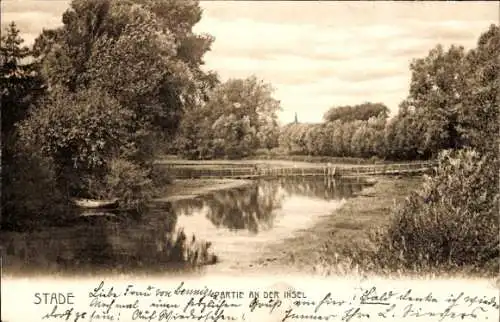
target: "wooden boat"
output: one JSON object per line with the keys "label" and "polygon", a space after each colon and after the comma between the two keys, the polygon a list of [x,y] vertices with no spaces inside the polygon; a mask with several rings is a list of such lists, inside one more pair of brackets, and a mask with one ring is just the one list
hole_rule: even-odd
{"label": "wooden boat", "polygon": [[105,209],[116,208],[118,205],[118,199],[106,200],[84,199],[86,198],[76,198],[72,201],[79,207],[89,209]]}

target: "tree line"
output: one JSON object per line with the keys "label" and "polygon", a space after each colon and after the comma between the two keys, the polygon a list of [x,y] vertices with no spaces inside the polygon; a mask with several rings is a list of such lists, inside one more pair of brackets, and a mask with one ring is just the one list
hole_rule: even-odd
{"label": "tree line", "polygon": [[408,160],[436,158],[441,150],[471,148],[491,153],[496,149],[496,136],[498,132],[498,111],[495,102],[498,85],[498,26],[492,25],[478,40],[477,47],[467,51],[461,46],[452,46],[446,50],[440,45],[430,50],[426,57],[413,60],[410,66],[411,74],[410,88],[407,96],[401,103],[397,114],[392,118],[388,118],[387,107],[380,103],[365,103],[360,105],[334,107],[325,113],[323,123],[315,124],[290,124],[282,127],[279,140],[280,148],[290,154],[321,155],[341,157],[376,157],[395,160]]}
{"label": "tree line", "polygon": [[348,121],[344,122],[339,119],[332,122],[313,124],[289,124],[281,128],[279,143],[281,150],[289,154],[321,156],[350,157],[355,157],[368,158],[376,156],[383,158],[385,155],[385,147],[391,143],[389,141],[386,145],[384,133],[386,121],[385,116],[381,115],[367,120],[362,120]]}
{"label": "tree line", "polygon": [[206,100],[184,114],[176,139],[170,146],[169,152],[191,159],[231,158],[236,159],[253,156],[261,150],[273,150],[278,154],[370,158],[374,157],[389,160],[435,159],[442,150],[451,149],[476,148],[490,151],[495,148],[491,138],[484,145],[481,138],[484,134],[495,133],[497,110],[488,104],[495,92],[490,88],[496,85],[495,55],[494,51],[498,36],[498,26],[493,25],[479,37],[476,48],[468,50],[461,46],[453,45],[447,49],[439,45],[429,51],[426,57],[414,59],[410,65],[411,76],[409,92],[400,104],[396,115],[389,119],[389,110],[385,104],[367,102],[352,106],[334,106],[325,113],[323,122],[315,124],[292,123],[278,127],[277,113],[280,109],[280,103],[273,96],[272,86],[254,77],[228,80],[224,83],[216,82]]}

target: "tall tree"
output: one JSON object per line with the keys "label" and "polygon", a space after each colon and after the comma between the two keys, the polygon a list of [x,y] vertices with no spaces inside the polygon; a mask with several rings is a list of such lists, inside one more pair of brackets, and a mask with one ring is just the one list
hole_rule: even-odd
{"label": "tall tree", "polygon": [[14,131],[17,123],[25,118],[29,109],[44,92],[44,88],[42,80],[36,71],[36,67],[34,63],[29,61],[31,57],[31,53],[28,47],[23,46],[23,39],[19,36],[20,31],[17,28],[15,22],[11,22],[6,29],[1,38],[0,45],[0,79],[2,115],[2,142],[7,142]]}
{"label": "tall tree", "polygon": [[[276,144],[278,131],[277,112],[280,108],[279,102],[272,97],[273,91],[272,87],[255,77],[251,77],[244,79],[231,79],[215,88],[206,104],[195,110],[190,111],[182,121],[180,142],[187,145],[182,148],[188,156],[201,158],[206,157],[220,157],[225,156],[236,158],[247,156],[260,147],[269,148]],[[201,150],[207,151],[201,146],[210,147],[209,155],[201,156]],[[194,148],[197,152],[193,153]]]}
{"label": "tall tree", "polygon": [[409,96],[403,104],[411,110],[425,127],[422,144],[419,149],[430,152],[436,156],[440,149],[453,148],[458,148],[462,145],[461,138],[458,132],[458,116],[461,103],[464,99],[466,72],[464,68],[465,52],[464,47],[452,46],[446,51],[439,45],[430,51],[427,57],[414,60],[410,67],[412,74]]}
{"label": "tall tree", "polygon": [[[203,55],[210,47],[213,37],[193,33],[192,28],[201,19],[201,10],[197,1],[153,0],[73,0],[70,7],[63,15],[63,26],[53,30],[44,30],[35,42],[36,59],[42,66],[41,71],[50,89],[50,96],[42,110],[32,114],[23,126],[24,139],[27,145],[38,145],[45,156],[55,160],[58,174],[66,180],[72,181],[75,190],[96,197],[113,194],[113,186],[128,189],[126,185],[113,183],[114,178],[120,178],[130,183],[134,174],[123,169],[137,169],[136,180],[140,181],[151,169],[154,154],[158,151],[157,143],[163,137],[172,138],[183,113],[202,103],[217,79],[213,74],[202,72]],[[102,182],[102,191],[91,191],[89,182],[101,181],[108,177],[110,182]],[[131,191],[114,191],[118,195],[127,195]],[[140,197],[144,193],[134,188],[134,194]],[[50,129],[58,129],[57,135]]]}
{"label": "tall tree", "polygon": [[477,47],[468,53],[466,59],[467,76],[466,83],[466,91],[460,108],[458,117],[459,125],[458,131],[463,137],[463,143],[467,146],[493,155],[497,155],[499,126],[498,122],[499,114],[498,108],[499,104],[500,72],[500,27],[497,25],[491,25],[489,29],[481,35],[478,41]]}
{"label": "tall tree", "polygon": [[37,158],[35,151],[27,151],[25,146],[18,141],[19,135],[18,125],[24,121],[30,111],[36,111],[39,104],[39,100],[45,96],[45,87],[42,79],[37,72],[37,65],[32,59],[30,50],[25,46],[15,23],[11,22],[2,35],[0,43],[0,81],[2,120],[1,136],[2,142],[2,192],[0,229],[15,230],[31,229],[37,227],[39,223],[48,220],[52,223],[62,216],[71,213],[65,206],[64,196],[55,185],[55,177],[49,162]]}
{"label": "tall tree", "polygon": [[206,95],[205,91],[213,82],[213,75],[204,73],[201,69],[203,54],[208,51],[213,40],[211,36],[194,34],[191,29],[201,18],[201,11],[197,1],[176,1],[132,0],[128,1],[106,0],[74,0],[69,10],[63,14],[63,27],[52,31],[45,31],[35,42],[35,48],[44,67],[44,73],[51,87],[60,86],[69,91],[76,91],[81,88],[98,87],[109,92],[122,103],[134,108],[138,116],[167,132],[173,132],[184,110],[199,102]]}

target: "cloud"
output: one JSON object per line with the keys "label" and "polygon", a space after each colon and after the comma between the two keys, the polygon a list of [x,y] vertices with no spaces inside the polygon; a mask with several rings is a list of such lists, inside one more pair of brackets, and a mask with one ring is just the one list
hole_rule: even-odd
{"label": "cloud", "polygon": [[[333,105],[356,104],[365,101],[384,102],[395,112],[400,101],[407,95],[410,77],[409,64],[412,59],[425,57],[429,51],[439,43],[446,47],[457,43],[468,48],[474,46],[480,34],[486,30],[490,24],[498,22],[498,10],[496,2],[478,2],[346,2],[324,1],[313,2],[289,1],[251,2],[241,1],[202,1],[203,18],[194,28],[195,32],[206,32],[216,37],[211,51],[205,55],[205,69],[216,70],[223,79],[242,78],[254,75],[271,83],[276,88],[275,97],[282,102],[283,110],[280,116],[283,122],[293,121],[294,112],[298,112],[300,120],[320,121],[324,112]],[[2,23],[15,19],[29,44],[43,28],[52,28],[61,24],[61,15],[69,5],[69,1],[2,1]]]}
{"label": "cloud", "polygon": [[[368,4],[340,3],[316,3],[306,6],[302,3],[266,3],[255,5],[248,3],[204,3],[205,15],[197,29],[211,33],[217,38],[212,51],[207,56],[207,67],[218,70],[222,77],[242,77],[253,74],[273,83],[277,90],[276,95],[283,105],[285,118],[294,117],[292,111],[305,111],[308,116],[319,120],[326,109],[338,102],[353,104],[368,100],[385,102],[395,112],[400,101],[407,95],[410,77],[409,64],[412,59],[426,56],[428,51],[440,43],[446,47],[456,43],[472,48],[481,33],[496,21],[496,15],[489,11],[493,6],[484,3],[473,6],[462,6],[438,4],[432,6],[423,3],[402,5],[393,3]],[[296,19],[290,18],[293,12],[300,12]]]}
{"label": "cloud", "polygon": [[44,28],[48,29],[57,27],[62,25],[62,14],[69,6],[69,1],[62,0],[54,1],[41,1],[25,0],[21,1],[10,0],[2,2],[2,14],[1,25],[2,29],[11,22],[14,21],[21,32],[26,45],[31,45],[35,39]]}

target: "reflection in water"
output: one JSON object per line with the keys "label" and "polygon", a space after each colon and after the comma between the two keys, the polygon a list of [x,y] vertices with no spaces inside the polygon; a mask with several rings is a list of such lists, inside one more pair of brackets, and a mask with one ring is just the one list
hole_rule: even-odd
{"label": "reflection in water", "polygon": [[181,216],[185,215],[189,216],[199,212],[203,212],[212,225],[218,228],[226,228],[232,230],[247,230],[255,234],[263,230],[267,230],[271,228],[275,214],[274,210],[281,207],[281,202],[284,197],[282,189],[276,183],[261,181],[263,182],[246,187],[216,192],[208,196],[197,198],[193,200],[181,200],[174,203],[174,208],[177,214]]}
{"label": "reflection in water", "polygon": [[324,180],[303,178],[282,179],[270,181],[259,181],[249,187],[216,192],[210,195],[189,200],[181,200],[173,203],[177,215],[189,215],[204,213],[207,219],[217,228],[226,228],[232,230],[247,230],[255,234],[259,232],[271,229],[278,209],[282,208],[282,204],[285,199],[289,201],[298,196],[330,201],[350,197],[363,187],[362,183],[354,181],[341,181],[328,178]]}
{"label": "reflection in water", "polygon": [[280,207],[282,197],[277,185],[263,183],[243,189],[236,189],[213,195],[207,202],[207,218],[217,227],[224,227],[235,230],[240,229],[245,229],[257,234],[260,230],[266,230],[271,228],[273,219],[275,214],[273,210]]}
{"label": "reflection in water", "polygon": [[293,236],[296,232],[312,226],[320,217],[331,215],[343,204],[344,200],[363,188],[363,184],[354,180],[323,180],[323,178],[286,178],[267,181],[262,180],[249,187],[224,191],[220,191],[198,198],[193,203],[185,200],[172,203],[178,217],[177,227],[184,227],[185,231],[195,232],[196,236],[211,241],[220,262],[214,269],[218,271],[244,265],[251,265],[251,260],[259,257],[259,252],[263,250],[270,244],[275,243]]}
{"label": "reflection in water", "polygon": [[140,219],[126,217],[117,221],[105,216],[95,216],[91,218],[83,218],[69,227],[47,227],[42,230],[28,233],[4,233],[0,238],[0,242],[4,249],[4,274],[31,273],[77,273],[107,272],[112,273],[150,271],[159,271],[171,269],[185,269],[201,263],[205,264],[211,262],[215,259],[208,253],[208,244],[186,235],[182,229],[176,229],[177,216],[174,212],[157,207],[144,214]]}
{"label": "reflection in water", "polygon": [[309,224],[313,218],[330,213],[339,206],[341,199],[349,197],[362,188],[362,184],[354,181],[296,178],[266,181],[262,180],[246,187],[215,192],[202,197],[177,201],[167,208],[155,205],[139,218],[117,216],[123,220],[111,220],[104,216],[96,216],[91,220],[73,222],[71,226],[46,228],[41,231],[26,233],[1,233],[0,244],[3,248],[4,274],[23,273],[70,272],[81,273],[101,271],[119,272],[146,271],[164,271],[172,268],[181,269],[214,262],[215,257],[209,253],[208,248],[215,248],[216,254],[221,253],[226,260],[241,255],[241,247],[247,248],[259,241],[266,243],[289,236],[292,232]]}

